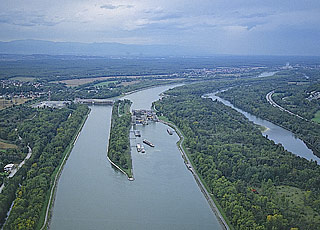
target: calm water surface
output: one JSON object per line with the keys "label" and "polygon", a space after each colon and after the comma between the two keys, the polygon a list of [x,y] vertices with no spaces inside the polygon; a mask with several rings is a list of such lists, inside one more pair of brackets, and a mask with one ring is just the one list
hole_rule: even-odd
{"label": "calm water surface", "polygon": [[[166,133],[167,127],[160,123],[153,123],[146,126],[137,126],[143,136],[136,140],[131,133],[131,142],[132,146],[146,138],[155,144],[155,149],[145,145],[146,153],[142,154],[137,152],[134,146],[132,149],[133,169],[135,181],[131,182],[124,175],[112,168],[106,157],[110,126],[111,106],[91,106],[92,110],[63,170],[58,186],[50,228],[58,230],[65,229],[111,229],[131,229],[135,230],[152,229],[187,229],[221,229],[215,217],[192,176],[185,166],[176,145],[178,137],[175,133],[171,136]],[[134,102],[131,108],[150,108],[152,101],[157,100],[160,93],[169,88],[167,85],[155,88],[149,89],[126,96]]]}
{"label": "calm water surface", "polygon": [[293,133],[274,124],[265,120],[261,119],[242,110],[233,106],[230,102],[221,98],[215,95],[219,92],[216,92],[211,94],[205,95],[213,100],[217,100],[228,106],[229,106],[241,113],[245,115],[249,120],[256,124],[266,127],[268,129],[262,133],[265,137],[267,135],[269,139],[274,141],[276,144],[281,143],[285,149],[297,155],[310,160],[315,160],[319,165],[320,161],[320,158],[314,155],[311,149],[308,148],[304,142],[300,139],[295,137]]}

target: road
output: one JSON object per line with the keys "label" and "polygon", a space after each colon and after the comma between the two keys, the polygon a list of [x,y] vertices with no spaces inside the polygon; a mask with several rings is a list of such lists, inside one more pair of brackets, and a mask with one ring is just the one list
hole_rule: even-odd
{"label": "road", "polygon": [[[26,157],[24,159],[17,167],[13,169],[7,177],[10,178],[12,178],[25,163],[27,159],[28,160],[31,156],[32,154],[32,150],[30,146],[28,144],[27,148],[28,146],[28,153]],[[0,188],[0,193],[1,193],[5,186],[4,187],[4,183],[3,183]]]}
{"label": "road", "polygon": [[216,216],[219,222],[224,230],[230,230],[229,226],[228,225],[223,217],[220,212],[216,205],[212,199],[210,194],[205,187],[201,181],[198,175],[191,166],[192,165],[190,160],[189,159],[182,146],[184,139],[184,137],[180,131],[174,124],[166,122],[162,120],[159,121],[173,128],[179,136],[181,141],[180,142],[179,146],[178,146],[187,167],[192,173],[201,191],[204,195],[209,204],[210,207]]}
{"label": "road", "polygon": [[282,107],[275,102],[274,101],[272,98],[273,93],[274,95],[274,90],[270,92],[266,95],[266,99],[272,106],[276,107],[282,111],[284,111],[301,119],[302,119],[306,121],[310,121],[306,119],[297,114],[294,113]]}

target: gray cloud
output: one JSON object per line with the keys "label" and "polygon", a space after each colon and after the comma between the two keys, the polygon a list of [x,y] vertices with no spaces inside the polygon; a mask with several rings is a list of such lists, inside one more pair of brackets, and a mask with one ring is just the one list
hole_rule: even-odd
{"label": "gray cloud", "polygon": [[12,25],[29,27],[38,26],[54,26],[62,22],[63,20],[55,18],[51,19],[44,15],[36,13],[26,13],[21,11],[18,11],[14,12],[4,13],[0,14],[0,23],[10,24]]}
{"label": "gray cloud", "polygon": [[100,6],[100,8],[105,9],[111,10],[121,8],[132,8],[135,6],[131,5],[118,5],[107,4]]}
{"label": "gray cloud", "polygon": [[70,0],[43,0],[39,1],[33,0],[23,1],[25,0],[6,1],[0,0],[1,4],[0,11],[0,40],[31,39],[89,42],[101,42],[116,41],[130,43],[150,44],[155,43],[193,45],[201,46],[222,53],[240,53],[256,54],[271,53],[284,53],[285,47],[293,48],[291,53],[300,53],[304,50],[320,54],[320,49],[318,39],[320,32],[320,0],[285,0],[281,1],[275,0],[262,1],[248,0],[227,1],[219,0],[206,0],[196,1],[174,0],[95,0],[88,1]]}

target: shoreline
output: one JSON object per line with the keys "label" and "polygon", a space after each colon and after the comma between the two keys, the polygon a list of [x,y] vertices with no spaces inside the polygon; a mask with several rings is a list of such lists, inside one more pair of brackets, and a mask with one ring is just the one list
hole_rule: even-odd
{"label": "shoreline", "polygon": [[112,164],[110,165],[113,165],[115,167],[125,175],[126,175],[128,180],[131,181],[135,180],[134,179],[134,176],[130,177],[129,176],[128,174],[115,163],[110,159],[108,155],[107,156],[108,161]]}
{"label": "shoreline", "polygon": [[179,129],[173,124],[169,122],[159,119],[160,122],[174,129],[175,131],[178,135],[180,139],[177,143],[178,148],[187,167],[191,172],[200,190],[203,194],[215,216],[216,216],[219,223],[224,230],[230,230],[230,229],[227,223],[221,213],[216,204],[211,197],[210,193],[207,190],[205,186],[202,182],[199,176],[192,166],[190,169],[187,164],[191,165],[193,166],[188,156],[185,152],[183,148],[182,144],[184,140],[184,137]]}
{"label": "shoreline", "polygon": [[88,111],[88,112],[82,121],[82,123],[78,129],[77,133],[74,135],[73,139],[69,144],[69,145],[66,149],[66,153],[58,169],[54,178],[53,184],[50,192],[50,196],[47,203],[45,215],[43,223],[40,228],[36,227],[36,229],[44,230],[49,224],[51,219],[51,215],[52,207],[53,207],[56,194],[56,190],[58,183],[60,177],[65,164],[70,155],[73,148],[80,135],[82,129],[85,124],[88,117],[91,111],[90,107]]}

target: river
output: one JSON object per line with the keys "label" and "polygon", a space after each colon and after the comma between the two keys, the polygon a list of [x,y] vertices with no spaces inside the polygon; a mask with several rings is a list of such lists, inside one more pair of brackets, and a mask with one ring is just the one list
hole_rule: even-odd
{"label": "river", "polygon": [[213,100],[217,100],[241,113],[251,121],[254,123],[267,128],[266,131],[262,132],[263,135],[268,137],[268,139],[273,140],[276,144],[281,143],[285,149],[293,153],[298,156],[302,157],[308,160],[312,160],[317,161],[318,165],[320,162],[320,158],[313,154],[312,150],[308,148],[302,140],[298,138],[291,132],[272,123],[265,120],[261,119],[242,110],[233,106],[230,102],[221,98],[215,95],[219,92],[217,92],[210,94],[205,95]]}
{"label": "river", "polygon": [[[166,131],[167,127],[161,123],[152,123],[146,126],[136,126],[141,132],[142,137],[136,140],[131,133],[131,138],[134,181],[128,181],[127,177],[111,166],[106,157],[111,117],[112,106],[91,106],[91,112],[67,161],[60,178],[57,189],[55,202],[53,207],[50,228],[54,230],[69,229],[103,229],[118,230],[129,229],[135,230],[152,229],[171,229],[175,230],[190,229],[221,229],[220,225],[196,183],[192,175],[185,165],[176,144],[178,137],[175,132],[171,137]],[[132,109],[145,108],[150,108],[151,102],[157,100],[160,93],[171,87],[167,86],[160,86],[131,94],[124,97],[133,101]],[[135,142],[141,142],[145,138],[152,142],[156,146],[153,148],[145,145],[146,154],[137,153],[135,146]]]}

